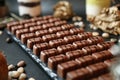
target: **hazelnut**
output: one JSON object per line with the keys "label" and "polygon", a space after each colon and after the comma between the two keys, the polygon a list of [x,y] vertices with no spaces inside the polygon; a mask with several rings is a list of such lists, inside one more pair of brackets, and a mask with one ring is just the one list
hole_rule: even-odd
{"label": "hazelnut", "polygon": [[30,80],[35,80],[35,79],[31,77],[32,78],[27,79]]}
{"label": "hazelnut", "polygon": [[9,65],[8,66],[8,70],[11,70],[15,68],[16,67],[12,64],[11,64]]}
{"label": "hazelnut", "polygon": [[3,31],[0,31],[0,35],[2,35]]}
{"label": "hazelnut", "polygon": [[24,72],[24,68],[23,67],[19,67],[17,70],[18,72],[23,73]]}
{"label": "hazelnut", "polygon": [[104,38],[109,38],[109,34],[107,33],[103,33],[102,36]]}
{"label": "hazelnut", "polygon": [[24,67],[26,65],[25,61],[21,60],[23,61],[19,61],[17,64],[18,67]]}
{"label": "hazelnut", "polygon": [[99,32],[92,32],[92,35],[95,36],[99,36]]}
{"label": "hazelnut", "polygon": [[25,73],[23,73],[19,76],[19,80],[26,80],[27,76]]}
{"label": "hazelnut", "polygon": [[117,39],[113,38],[111,38],[110,41],[115,42],[117,42]]}
{"label": "hazelnut", "polygon": [[20,75],[21,74],[17,71],[12,71],[11,76],[14,78],[18,78]]}

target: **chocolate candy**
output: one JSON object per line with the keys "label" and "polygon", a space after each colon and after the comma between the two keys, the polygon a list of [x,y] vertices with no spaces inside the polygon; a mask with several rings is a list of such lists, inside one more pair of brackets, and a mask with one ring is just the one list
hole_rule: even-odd
{"label": "chocolate candy", "polygon": [[76,63],[77,61],[81,67],[83,67],[94,63],[95,62],[96,62],[94,57],[90,55],[88,55],[83,57],[77,58],[75,59]]}
{"label": "chocolate candy", "polygon": [[57,49],[59,52],[60,53],[66,53],[64,52],[75,50],[77,48],[75,46],[71,44],[66,44],[68,45],[62,45],[57,47]]}
{"label": "chocolate candy", "polygon": [[48,15],[46,16],[40,17],[45,20],[49,19],[54,18],[52,15]]}
{"label": "chocolate candy", "polygon": [[41,39],[43,38],[38,37],[36,38],[32,38],[27,40],[27,47],[31,49],[33,49],[33,45],[35,44],[45,42]]}
{"label": "chocolate candy", "polygon": [[64,30],[67,30],[75,27],[74,26],[73,24],[65,24],[60,27]]}
{"label": "chocolate candy", "polygon": [[58,21],[60,21],[60,18],[50,18],[47,20],[51,23]]}
{"label": "chocolate candy", "polygon": [[107,51],[103,51],[92,54],[93,57],[96,58],[96,61],[101,61],[112,58],[113,56],[110,52],[106,50]]}
{"label": "chocolate candy", "polygon": [[19,39],[21,39],[21,35],[27,33],[31,32],[28,30],[30,29],[21,29],[19,30],[20,29],[16,30],[16,37]]}
{"label": "chocolate candy", "polygon": [[105,64],[109,67],[114,63],[112,62],[116,62],[115,61],[114,57],[113,59],[109,59],[104,61]]}
{"label": "chocolate candy", "polygon": [[76,34],[84,32],[84,30],[80,28],[74,28],[70,29],[70,31],[72,34]]}
{"label": "chocolate candy", "polygon": [[24,33],[26,34],[22,34],[21,37],[21,41],[23,44],[27,44],[27,40],[36,36],[35,35],[34,33]]}
{"label": "chocolate candy", "polygon": [[53,23],[56,25],[54,26],[57,26],[62,25],[68,23],[65,21],[57,21]]}
{"label": "chocolate candy", "polygon": [[15,22],[11,22],[7,24],[7,29],[11,31],[11,27],[19,25],[19,22],[17,21]]}
{"label": "chocolate candy", "polygon": [[58,37],[62,37],[70,35],[71,35],[73,34],[69,32],[71,31],[65,30],[67,31],[61,31],[56,33],[56,34]]}
{"label": "chocolate candy", "polygon": [[72,51],[66,52],[66,56],[71,60],[73,60],[74,59],[85,55],[83,50],[76,50]]}
{"label": "chocolate candy", "polygon": [[91,37],[86,40],[88,41],[92,44],[95,44],[100,43],[104,41],[102,37],[98,36],[93,36],[95,37]]}
{"label": "chocolate candy", "polygon": [[97,76],[104,73],[108,72],[108,68],[107,70],[108,67],[105,63],[101,62],[99,63],[98,63],[91,65],[87,66],[86,69],[88,69],[90,72],[90,76],[93,77]]}
{"label": "chocolate candy", "polygon": [[61,54],[59,55],[48,58],[48,67],[53,70],[56,70],[57,69],[57,65],[66,61],[68,61],[68,59],[65,55]]}
{"label": "chocolate candy", "polygon": [[29,30],[32,32],[38,31],[39,30],[43,30],[42,26],[32,26],[34,27],[30,27]]}
{"label": "chocolate candy", "polygon": [[28,28],[32,26],[36,26],[36,23],[32,22],[34,23],[25,23],[24,26],[26,28]]}
{"label": "chocolate candy", "polygon": [[31,23],[31,20],[27,19],[28,20],[23,20],[19,21],[19,24],[23,25],[27,23]]}
{"label": "chocolate candy", "polygon": [[62,63],[57,66],[57,73],[60,77],[65,78],[67,73],[78,68],[79,66],[79,65],[76,61],[72,60],[70,61],[69,61]]}
{"label": "chocolate candy", "polygon": [[42,36],[43,41],[48,42],[51,40],[58,39],[59,37],[55,34],[50,34]]}
{"label": "chocolate candy", "polygon": [[53,27],[49,28],[49,32],[51,33],[55,33],[63,30],[62,27],[58,26],[59,27]]}
{"label": "chocolate candy", "polygon": [[19,26],[17,26],[11,27],[11,31],[14,35],[16,33],[16,29],[17,30],[25,28],[21,25]]}
{"label": "chocolate candy", "polygon": [[49,22],[46,20],[43,20],[35,22],[38,24],[36,25],[41,25],[42,27],[42,24],[45,24]]}
{"label": "chocolate candy", "polygon": [[75,70],[67,73],[67,77],[66,80],[88,80],[90,76],[89,73],[90,75],[90,71],[84,68],[80,68],[80,69]]}
{"label": "chocolate candy", "polygon": [[61,39],[55,39],[57,40],[53,40],[49,41],[49,45],[52,47],[57,47],[58,46],[67,44],[67,42],[65,40]]}
{"label": "chocolate candy", "polygon": [[86,40],[81,40],[83,41],[79,41],[73,42],[73,45],[80,49],[83,47],[88,46],[91,44]]}
{"label": "chocolate candy", "polygon": [[49,31],[47,30],[40,30],[35,32],[36,36],[40,37],[41,36],[49,34]]}
{"label": "chocolate candy", "polygon": [[58,49],[53,48],[51,49],[49,49],[41,51],[40,55],[40,59],[44,62],[47,63],[49,57],[54,56],[60,53],[56,50]]}
{"label": "chocolate candy", "polygon": [[54,25],[54,23],[47,23],[42,25],[43,29],[47,29],[53,27]]}
{"label": "chocolate candy", "polygon": [[65,36],[64,39],[66,42],[71,43],[74,41],[78,41],[82,39],[80,37],[76,35],[71,35],[73,36]]}
{"label": "chocolate candy", "polygon": [[107,73],[105,74],[104,74],[98,77],[98,80],[114,80],[114,79],[112,75],[113,74]]}
{"label": "chocolate candy", "polygon": [[51,48],[48,43],[44,42],[46,43],[42,43],[34,44],[33,49],[33,53],[38,56],[40,56],[40,51],[47,49],[50,49]]}
{"label": "chocolate candy", "polygon": [[114,43],[109,41],[108,41],[106,42],[105,42],[97,44],[97,46],[101,47],[99,48],[105,49],[105,50],[110,48]]}
{"label": "chocolate candy", "polygon": [[82,33],[79,33],[78,36],[83,39],[86,39],[92,37],[92,33],[90,32],[86,32]]}

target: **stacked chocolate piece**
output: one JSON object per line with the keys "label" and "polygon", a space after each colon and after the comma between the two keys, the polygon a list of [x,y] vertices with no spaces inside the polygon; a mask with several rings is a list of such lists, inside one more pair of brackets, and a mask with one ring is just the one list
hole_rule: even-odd
{"label": "stacked chocolate piece", "polygon": [[76,27],[72,24],[69,24],[65,21],[58,19],[60,18],[55,18],[52,16],[46,16],[42,17],[26,20],[14,22],[7,24],[7,29],[12,33],[19,39],[21,40],[21,42],[33,51],[33,53],[45,63],[46,63],[49,68],[54,71],[61,77],[67,80],[85,80],[89,79],[94,80],[104,80],[106,79],[111,80],[112,78],[110,74],[108,69],[111,65],[113,61],[113,57],[114,57],[110,51],[109,52],[110,47],[115,43],[109,41],[105,42],[102,37],[98,36],[94,37],[91,32],[84,32],[84,30],[79,28],[74,28]]}

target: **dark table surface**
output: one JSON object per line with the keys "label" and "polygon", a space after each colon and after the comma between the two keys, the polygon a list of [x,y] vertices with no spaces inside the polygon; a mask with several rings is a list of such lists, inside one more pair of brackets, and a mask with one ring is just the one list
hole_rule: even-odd
{"label": "dark table surface", "polygon": [[[6,38],[10,37],[6,32],[4,29],[2,36],[1,34],[0,39],[0,50],[4,51],[4,53],[5,53],[8,64],[12,64],[16,65],[18,61],[23,60],[26,62],[27,66],[26,65],[25,70],[26,72],[28,77],[33,77],[37,80],[50,80],[50,78],[44,71],[44,69],[43,71],[39,65],[38,67],[38,64],[33,60],[32,59],[17,43],[13,41],[12,43],[8,43],[6,42]],[[85,21],[85,0],[67,0],[70,1],[73,7],[74,12],[78,15],[82,16]],[[60,0],[41,0],[42,14],[43,15],[48,15],[48,14],[52,15],[53,11],[53,5],[59,1]],[[14,12],[14,13],[18,14],[18,5],[17,0],[6,0],[7,4],[9,8],[10,12]]]}

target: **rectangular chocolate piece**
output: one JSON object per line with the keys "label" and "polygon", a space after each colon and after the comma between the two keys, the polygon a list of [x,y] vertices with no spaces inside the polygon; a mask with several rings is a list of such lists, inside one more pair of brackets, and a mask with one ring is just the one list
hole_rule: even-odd
{"label": "rectangular chocolate piece", "polygon": [[11,28],[11,32],[15,35],[16,34],[16,30],[19,30],[24,28],[25,27],[21,25],[19,26],[15,26]]}
{"label": "rectangular chocolate piece", "polygon": [[41,51],[40,55],[40,59],[44,62],[47,63],[48,62],[48,58],[54,56],[58,55],[59,53],[57,49],[53,48],[51,49],[49,49]]}
{"label": "rectangular chocolate piece", "polygon": [[66,52],[66,56],[71,60],[75,59],[76,58],[81,57],[85,55],[84,51],[80,50],[76,50],[72,51]]}
{"label": "rectangular chocolate piece", "polygon": [[57,65],[66,61],[68,61],[68,59],[65,55],[61,54],[59,55],[50,57],[49,59],[48,57],[48,67],[53,70],[57,70]]}
{"label": "rectangular chocolate piece", "polygon": [[105,63],[101,62],[99,63],[93,64],[86,67],[86,69],[90,71],[90,77],[96,77],[97,76],[105,73],[108,72],[108,67]]}
{"label": "rectangular chocolate piece", "polygon": [[27,40],[31,38],[34,38],[35,36],[35,34],[33,33],[24,33],[26,34],[22,34],[21,37],[21,41],[23,44],[27,44]]}
{"label": "rectangular chocolate piece", "polygon": [[42,43],[34,44],[33,49],[33,53],[39,57],[40,55],[40,51],[44,50],[49,49],[51,48],[49,44],[45,42],[46,43]]}
{"label": "rectangular chocolate piece", "polygon": [[84,67],[94,63],[97,62],[93,56],[89,55],[85,56],[79,58],[76,58],[75,61],[78,62],[81,67]]}
{"label": "rectangular chocolate piece", "polygon": [[35,32],[36,36],[40,37],[44,35],[50,34],[51,33],[47,30],[39,30]]}
{"label": "rectangular chocolate piece", "polygon": [[39,26],[34,26],[29,28],[30,32],[34,32],[39,30],[43,30],[42,26],[38,25]]}
{"label": "rectangular chocolate piece", "polygon": [[63,39],[55,39],[57,40],[53,40],[49,41],[49,45],[52,47],[57,47],[58,46],[67,44],[65,40]]}
{"label": "rectangular chocolate piece", "polygon": [[30,33],[29,29],[18,29],[20,30],[16,30],[16,37],[19,39],[21,39],[21,35],[26,33]]}
{"label": "rectangular chocolate piece", "polygon": [[75,70],[67,73],[67,77],[66,80],[89,80],[90,74],[89,70],[88,70],[85,68],[82,68]]}
{"label": "rectangular chocolate piece", "polygon": [[70,32],[73,34],[83,33],[85,31],[83,29],[79,28],[74,28],[70,29]]}
{"label": "rectangular chocolate piece", "polygon": [[36,37],[38,38],[31,38],[27,40],[27,47],[31,49],[33,49],[33,45],[35,44],[44,42],[41,37]]}
{"label": "rectangular chocolate piece", "polygon": [[68,45],[62,45],[57,47],[57,51],[58,49],[59,53],[63,53],[64,54],[66,52],[71,51],[77,49],[74,45],[70,44],[66,44]]}
{"label": "rectangular chocolate piece", "polygon": [[100,61],[98,62],[103,61],[104,61],[104,60],[112,58],[113,56],[110,52],[106,50],[107,51],[96,52],[98,53],[93,53],[92,56],[97,60],[95,61]]}
{"label": "rectangular chocolate piece", "polygon": [[60,38],[55,34],[50,34],[42,36],[43,41],[48,42],[51,40],[54,40]]}
{"label": "rectangular chocolate piece", "polygon": [[57,69],[57,73],[60,77],[65,78],[66,78],[66,74],[71,71],[76,69],[80,66],[79,65],[76,61],[72,60],[71,61],[63,62],[65,63],[58,64]]}

